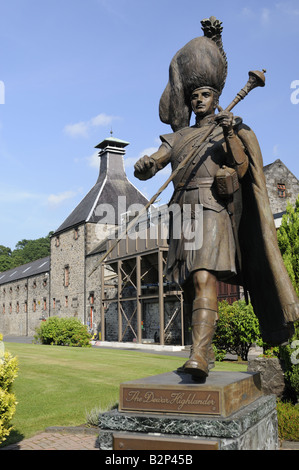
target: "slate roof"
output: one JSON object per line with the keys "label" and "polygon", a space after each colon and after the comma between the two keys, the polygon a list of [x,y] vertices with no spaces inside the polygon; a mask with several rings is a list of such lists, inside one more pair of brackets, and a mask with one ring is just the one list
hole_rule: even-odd
{"label": "slate roof", "polygon": [[50,268],[50,256],[43,258],[9,270],[0,273],[0,285],[30,277],[49,272]]}

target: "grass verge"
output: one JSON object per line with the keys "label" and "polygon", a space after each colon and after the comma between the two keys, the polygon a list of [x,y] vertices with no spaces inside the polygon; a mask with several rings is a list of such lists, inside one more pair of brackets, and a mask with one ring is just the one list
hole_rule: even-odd
{"label": "grass verge", "polygon": [[[78,348],[29,344],[5,343],[5,349],[18,358],[19,364],[19,373],[12,387],[17,399],[17,410],[12,422],[14,429],[9,438],[5,441],[5,445],[30,437],[50,426],[77,426],[86,422],[86,414],[95,407],[105,409],[114,402],[118,401],[120,383],[139,378],[171,371],[182,365],[184,359],[180,357],[114,349],[88,348]],[[247,363],[229,362],[217,363],[215,370],[247,371]]]}

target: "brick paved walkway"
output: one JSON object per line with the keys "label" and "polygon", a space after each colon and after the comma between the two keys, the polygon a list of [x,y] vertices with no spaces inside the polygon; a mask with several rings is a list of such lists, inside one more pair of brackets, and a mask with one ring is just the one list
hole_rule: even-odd
{"label": "brick paved walkway", "polygon": [[49,428],[44,432],[40,433],[32,437],[0,449],[1,450],[99,450],[97,439],[98,431],[88,428],[84,429],[74,428]]}
{"label": "brick paved walkway", "polygon": [[[47,430],[32,437],[0,449],[0,450],[78,450],[99,450],[99,447],[97,437],[97,430],[89,428],[57,428],[47,428]],[[281,444],[280,450],[299,450],[299,442],[292,442],[286,441]]]}

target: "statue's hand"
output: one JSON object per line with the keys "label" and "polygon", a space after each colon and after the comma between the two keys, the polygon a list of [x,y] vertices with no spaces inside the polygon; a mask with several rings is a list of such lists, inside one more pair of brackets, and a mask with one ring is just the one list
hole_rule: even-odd
{"label": "statue's hand", "polygon": [[229,134],[233,129],[233,122],[234,116],[231,112],[225,111],[220,111],[215,117],[215,121],[222,127],[225,134]]}
{"label": "statue's hand", "polygon": [[134,175],[140,179],[146,179],[153,175],[152,174],[154,168],[153,167],[155,163],[153,159],[146,155],[144,156],[138,160],[134,166]]}

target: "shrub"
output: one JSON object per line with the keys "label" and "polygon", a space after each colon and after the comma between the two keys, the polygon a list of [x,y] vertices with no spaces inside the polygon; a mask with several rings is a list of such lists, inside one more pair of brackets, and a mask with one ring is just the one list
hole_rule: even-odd
{"label": "shrub", "polygon": [[[13,426],[10,426],[10,422],[13,417],[15,413],[17,403],[15,395],[11,391],[12,385],[14,380],[17,376],[18,366],[17,359],[12,357],[8,352],[3,352],[0,358],[0,444],[6,439],[10,432]],[[2,335],[0,335],[0,345],[2,342]]]}
{"label": "shrub", "polygon": [[36,330],[35,339],[43,344],[59,345],[77,347],[90,347],[91,335],[88,333],[87,326],[82,324],[78,319],[72,317],[68,318],[51,317],[44,321],[40,325]]}
{"label": "shrub", "polygon": [[216,345],[214,344],[212,344],[213,349],[215,356],[215,360],[219,362],[221,362],[225,359],[226,353],[226,351],[221,349],[218,349]]}
{"label": "shrub", "polygon": [[289,402],[284,402],[277,399],[277,409],[278,425],[278,429],[279,439],[284,440],[299,441],[299,405],[295,406]]}
{"label": "shrub", "polygon": [[285,373],[285,380],[288,391],[289,396],[296,402],[297,400],[299,403],[299,324],[295,328],[295,333],[287,346],[281,346],[279,349],[281,359],[284,361]]}
{"label": "shrub", "polygon": [[258,320],[253,311],[251,304],[247,305],[245,301],[240,300],[235,302],[231,305],[226,301],[219,302],[219,318],[213,342],[218,351],[225,351],[232,354],[237,354],[242,360],[246,361],[248,357],[248,353],[251,346],[255,344],[262,346],[262,342]]}

